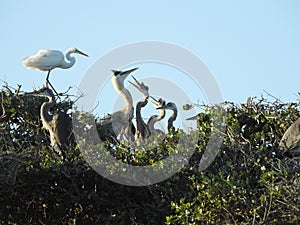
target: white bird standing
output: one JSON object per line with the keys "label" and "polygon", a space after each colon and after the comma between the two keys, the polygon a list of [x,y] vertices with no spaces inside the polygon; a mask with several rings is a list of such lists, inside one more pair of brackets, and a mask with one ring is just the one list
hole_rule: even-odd
{"label": "white bird standing", "polygon": [[[52,69],[57,68],[67,69],[73,66],[76,62],[75,58],[70,55],[73,53],[77,53],[85,56],[88,57],[88,55],[79,50],[75,48],[69,48],[65,53],[65,55],[60,51],[56,50],[47,50],[43,49],[39,50],[37,54],[27,57],[23,58],[22,62],[24,66],[30,69],[37,69],[41,71],[48,71],[48,73],[46,79],[46,87],[48,87],[48,83],[50,85],[53,90],[57,93],[53,87],[49,80],[49,76]],[[64,61],[66,56],[66,59],[69,61]]]}

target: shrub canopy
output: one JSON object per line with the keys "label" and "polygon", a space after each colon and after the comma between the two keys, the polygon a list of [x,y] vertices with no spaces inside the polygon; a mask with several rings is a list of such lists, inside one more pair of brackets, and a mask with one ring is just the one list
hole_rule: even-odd
{"label": "shrub canopy", "polygon": [[[278,149],[278,144],[285,131],[299,116],[299,103],[283,103],[276,99],[272,103],[263,98],[249,98],[243,105],[226,102],[222,106],[226,112],[227,127],[220,152],[212,164],[206,170],[199,172],[198,165],[209,138],[212,127],[211,117],[213,106],[202,106],[198,119],[199,140],[194,153],[188,164],[173,176],[162,182],[153,185],[141,187],[126,186],[111,182],[98,174],[87,164],[78,148],[69,150],[65,161],[51,148],[47,131],[43,130],[39,115],[40,107],[45,98],[21,95],[20,88],[14,90],[5,86],[0,93],[0,224],[165,224],[300,224],[300,184],[299,157],[286,157]],[[124,162],[136,165],[150,165],[171,154],[182,131],[176,130],[170,132],[159,146],[149,152],[136,151],[134,155],[123,146],[107,142],[107,146],[114,150],[110,153]],[[57,104],[57,109],[70,114],[71,99],[67,97]]]}

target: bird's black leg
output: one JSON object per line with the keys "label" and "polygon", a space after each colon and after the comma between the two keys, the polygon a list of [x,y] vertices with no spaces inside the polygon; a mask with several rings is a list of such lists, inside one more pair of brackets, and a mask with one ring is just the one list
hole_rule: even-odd
{"label": "bird's black leg", "polygon": [[51,71],[50,69],[49,71],[46,78],[46,85],[47,89],[49,84],[50,86],[54,92],[55,92],[58,97],[59,97],[59,95],[52,85],[49,80],[49,76]]}
{"label": "bird's black leg", "polygon": [[46,88],[49,88],[49,84],[48,86],[49,80],[49,75],[51,70],[49,70],[46,77]]}
{"label": "bird's black leg", "polygon": [[52,85],[48,80],[47,83],[48,84],[49,84],[52,90],[55,92],[58,97],[59,97],[59,95]]}

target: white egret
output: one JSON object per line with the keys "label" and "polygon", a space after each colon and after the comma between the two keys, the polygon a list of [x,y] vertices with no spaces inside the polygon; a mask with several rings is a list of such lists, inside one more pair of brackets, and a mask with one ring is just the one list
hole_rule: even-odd
{"label": "white egret", "polygon": [[[47,50],[43,49],[39,50],[37,54],[27,57],[23,58],[22,62],[24,66],[30,69],[37,69],[41,71],[48,71],[48,73],[46,79],[46,86],[50,85],[53,90],[57,93],[53,87],[49,80],[49,76],[52,69],[57,68],[67,69],[71,67],[75,64],[76,59],[70,55],[73,53],[77,53],[85,56],[88,57],[88,55],[87,54],[82,52],[75,48],[70,48],[66,51],[65,55],[60,51],[56,50]],[[66,56],[66,59],[69,61],[64,61]]]}

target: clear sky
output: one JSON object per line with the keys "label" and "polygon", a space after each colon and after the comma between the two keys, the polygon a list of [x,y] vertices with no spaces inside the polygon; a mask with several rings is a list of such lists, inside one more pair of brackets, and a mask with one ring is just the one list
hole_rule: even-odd
{"label": "clear sky", "polygon": [[[39,49],[56,49],[64,51],[70,47],[75,47],[87,53],[90,57],[76,56],[77,61],[74,67],[68,70],[54,69],[51,74],[51,82],[59,92],[63,92],[69,86],[78,86],[83,76],[96,60],[114,48],[137,41],[153,40],[173,43],[187,49],[197,55],[208,67],[213,74],[221,89],[224,99],[238,103],[246,101],[247,97],[260,96],[265,90],[285,102],[298,100],[300,66],[300,2],[296,0],[281,1],[277,0],[219,1],[160,1],[156,0],[148,1],[37,1],[30,0],[21,1],[12,0],[0,2],[0,27],[1,31],[0,40],[1,58],[0,79],[6,81],[12,86],[22,83],[22,90],[29,91],[36,87],[41,87],[45,82],[46,73],[34,70],[29,70],[22,65],[22,57],[35,54]],[[176,84],[180,86],[184,81],[175,79]],[[111,77],[109,70],[104,76]],[[143,76],[141,71],[135,77]],[[161,71],[152,71],[156,75]]]}

